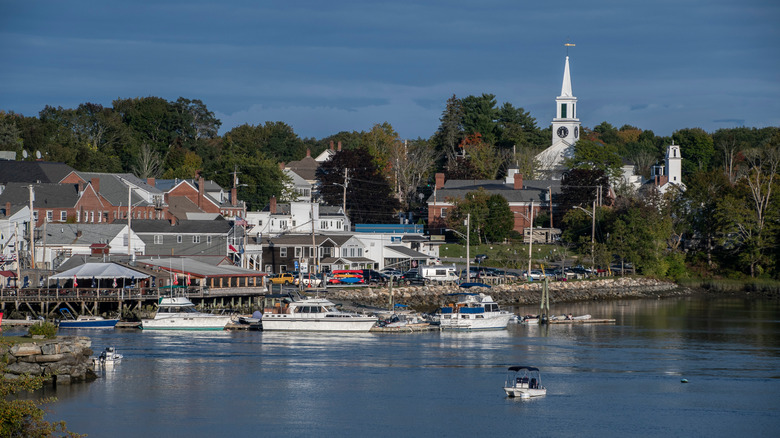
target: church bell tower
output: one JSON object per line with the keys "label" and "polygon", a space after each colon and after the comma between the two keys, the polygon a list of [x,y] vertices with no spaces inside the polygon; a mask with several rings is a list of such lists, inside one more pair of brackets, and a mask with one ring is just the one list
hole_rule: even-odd
{"label": "church bell tower", "polygon": [[572,146],[579,138],[580,132],[580,122],[577,116],[577,98],[573,96],[570,73],[569,61],[569,57],[566,56],[564,73],[561,94],[556,99],[556,116],[552,122],[552,141],[553,145],[562,142]]}

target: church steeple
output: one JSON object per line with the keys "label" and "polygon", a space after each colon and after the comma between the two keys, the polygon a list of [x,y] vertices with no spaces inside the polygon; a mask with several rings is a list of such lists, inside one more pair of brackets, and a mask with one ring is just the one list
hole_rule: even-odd
{"label": "church steeple", "polygon": [[553,129],[553,145],[557,142],[563,141],[572,146],[578,140],[579,136],[580,123],[577,117],[577,98],[573,96],[570,70],[569,57],[566,55],[561,93],[556,99],[556,116],[552,121]]}
{"label": "church steeple", "polygon": [[570,57],[566,56],[564,73],[562,86],[561,93],[560,97],[571,97],[573,96],[571,83],[569,63],[569,58]]}

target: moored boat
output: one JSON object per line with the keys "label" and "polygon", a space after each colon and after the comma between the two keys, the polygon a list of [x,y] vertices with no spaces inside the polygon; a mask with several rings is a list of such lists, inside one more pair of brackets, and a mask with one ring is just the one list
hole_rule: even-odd
{"label": "moored boat", "polygon": [[547,389],[542,385],[540,371],[537,367],[523,366],[513,366],[508,368],[507,378],[503,388],[507,396],[512,397],[528,398],[546,395]]}
{"label": "moored boat", "polygon": [[506,329],[509,321],[515,316],[511,313],[500,309],[491,296],[481,293],[477,294],[467,293],[454,294],[459,295],[460,299],[454,305],[442,307],[440,310],[439,320],[441,329],[468,330],[493,330]]}
{"label": "moored boat", "polygon": [[267,331],[309,331],[342,332],[367,332],[374,326],[378,319],[377,317],[348,312],[344,312],[337,309],[334,303],[324,298],[307,297],[299,300],[286,300],[275,307],[266,308],[262,318],[262,330]]}
{"label": "moored boat", "polygon": [[111,329],[115,327],[119,320],[120,319],[106,319],[100,316],[82,315],[75,317],[73,315],[69,310],[61,307],[60,312],[64,319],[60,320],[58,324],[59,328],[78,328],[101,329]]}
{"label": "moored boat", "polygon": [[160,298],[157,311],[154,319],[143,319],[140,327],[145,330],[223,330],[231,319],[230,316],[199,312],[191,301],[184,297],[174,297],[170,298]]}

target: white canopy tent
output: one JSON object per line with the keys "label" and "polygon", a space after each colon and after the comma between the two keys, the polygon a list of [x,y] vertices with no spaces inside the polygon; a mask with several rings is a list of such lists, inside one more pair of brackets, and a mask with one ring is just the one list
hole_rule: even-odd
{"label": "white canopy tent", "polygon": [[82,265],[54,275],[49,276],[50,281],[59,279],[66,280],[75,278],[116,279],[129,279],[133,278],[137,280],[149,278],[149,275],[143,273],[123,266],[115,263],[87,263]]}

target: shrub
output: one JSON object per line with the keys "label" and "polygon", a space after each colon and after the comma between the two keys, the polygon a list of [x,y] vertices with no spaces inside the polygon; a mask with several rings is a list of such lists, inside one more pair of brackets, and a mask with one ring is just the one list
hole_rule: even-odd
{"label": "shrub", "polygon": [[56,337],[58,327],[54,323],[42,321],[32,325],[29,329],[29,335],[43,335],[46,339],[51,339]]}

